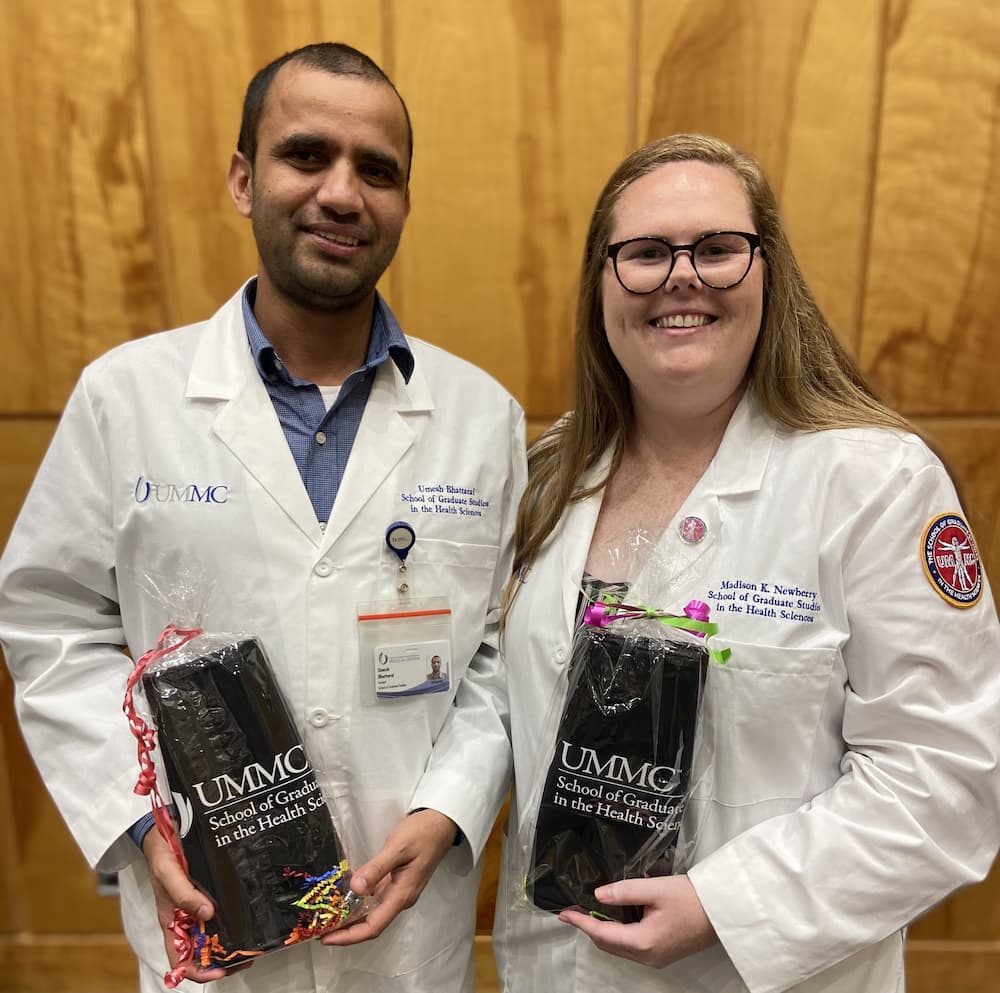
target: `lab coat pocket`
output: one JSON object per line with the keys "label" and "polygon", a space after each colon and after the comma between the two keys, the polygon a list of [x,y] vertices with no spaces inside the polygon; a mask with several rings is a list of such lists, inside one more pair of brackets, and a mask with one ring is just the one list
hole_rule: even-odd
{"label": "lab coat pocket", "polygon": [[380,565],[380,597],[397,596],[409,598],[445,597],[452,611],[452,655],[454,664],[451,676],[452,688],[456,687],[465,668],[482,641],[484,624],[490,611],[495,572],[499,554],[499,546],[425,538],[418,533],[416,541],[406,557],[404,570],[400,570],[400,561],[388,548],[383,547]]}
{"label": "lab coat pocket", "polygon": [[400,593],[418,597],[443,596],[456,599],[465,594],[481,594],[488,597],[493,572],[499,556],[499,547],[495,545],[477,544],[418,537],[402,563],[395,553],[383,546],[381,553],[379,582],[380,596],[393,595]]}
{"label": "lab coat pocket", "polygon": [[787,799],[797,802],[804,797],[824,700],[829,689],[837,653],[834,649],[802,649],[729,642],[732,652],[727,664],[710,666],[703,702],[702,723],[695,770],[696,796],[727,805],[738,806]]}
{"label": "lab coat pocket", "polygon": [[425,539],[416,542],[407,560],[415,564],[424,564],[448,567],[467,567],[492,569],[496,563],[498,555],[498,546],[485,544],[476,544],[439,539]]}

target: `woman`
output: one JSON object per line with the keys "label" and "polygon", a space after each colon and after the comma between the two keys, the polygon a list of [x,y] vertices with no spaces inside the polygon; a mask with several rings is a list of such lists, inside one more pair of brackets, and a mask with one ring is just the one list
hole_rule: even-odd
{"label": "woman", "polygon": [[[876,400],[818,309],[793,257],[768,183],[754,160],[714,138],[681,134],[645,145],[622,163],[600,196],[588,233],[578,306],[576,407],[533,448],[519,525],[515,578],[508,593],[505,636],[517,789],[508,836],[495,939],[502,986],[507,991],[808,991],[874,993],[902,990],[903,927],[950,892],[985,875],[997,850],[1000,801],[1000,625],[975,547],[945,468],[899,417]],[[690,817],[694,849],[687,874],[616,882],[596,892],[602,904],[644,906],[642,921],[624,925],[571,911],[545,915],[517,896],[524,875],[529,796],[553,750],[544,715],[565,677],[581,587],[608,582],[642,587],[644,603],[677,614],[692,599],[708,602],[730,660],[708,666]],[[658,537],[650,566],[627,566],[621,554],[635,529]]]}

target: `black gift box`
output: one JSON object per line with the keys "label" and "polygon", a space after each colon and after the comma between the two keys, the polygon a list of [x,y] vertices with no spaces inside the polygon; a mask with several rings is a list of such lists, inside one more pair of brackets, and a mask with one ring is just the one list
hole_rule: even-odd
{"label": "black gift box", "polygon": [[699,703],[708,654],[704,646],[688,641],[640,636],[619,629],[581,626],[575,637],[568,692],[546,776],[537,815],[530,866],[526,878],[526,894],[537,907],[554,913],[573,906],[628,923],[641,918],[641,908],[603,906],[592,896],[595,888],[613,880],[670,873],[689,786]]}
{"label": "black gift box", "polygon": [[192,880],[213,900],[217,913],[199,937],[196,962],[230,966],[270,950],[328,931],[345,922],[358,899],[349,893],[347,858],[285,702],[260,643],[251,637],[238,640],[207,643],[204,653],[187,656],[200,643],[192,642],[180,658],[169,656],[142,674],[142,685],[158,731],[157,742],[178,813],[183,848]]}

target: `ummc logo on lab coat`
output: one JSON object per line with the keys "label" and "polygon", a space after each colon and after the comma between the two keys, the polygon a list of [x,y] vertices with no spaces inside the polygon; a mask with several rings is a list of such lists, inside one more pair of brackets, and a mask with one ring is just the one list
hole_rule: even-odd
{"label": "ummc logo on lab coat", "polygon": [[179,503],[199,503],[225,504],[228,500],[228,486],[223,484],[209,484],[201,486],[194,483],[183,484],[154,482],[140,475],[135,483],[134,494],[135,501],[140,504],[151,502],[164,503],[174,502]]}

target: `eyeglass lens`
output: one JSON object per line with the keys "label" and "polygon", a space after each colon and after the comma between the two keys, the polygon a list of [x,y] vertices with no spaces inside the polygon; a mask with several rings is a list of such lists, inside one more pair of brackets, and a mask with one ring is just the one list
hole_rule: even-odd
{"label": "eyeglass lens", "polygon": [[[694,243],[691,253],[692,263],[698,276],[704,284],[712,288],[723,289],[740,282],[748,272],[753,258],[752,245],[743,235],[735,233],[724,233],[706,236]],[[626,289],[636,293],[652,292],[665,282],[669,275],[674,258],[674,250],[667,242],[655,239],[634,239],[623,244],[614,260],[618,279]]]}

